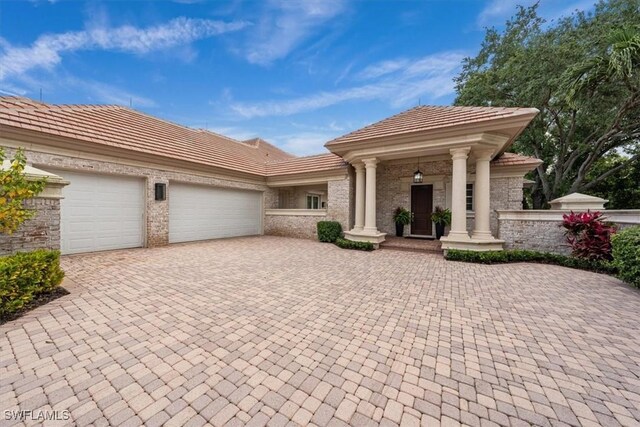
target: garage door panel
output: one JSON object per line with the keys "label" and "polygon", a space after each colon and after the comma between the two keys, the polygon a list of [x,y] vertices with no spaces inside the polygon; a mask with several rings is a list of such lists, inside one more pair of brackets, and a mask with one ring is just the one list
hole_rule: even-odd
{"label": "garage door panel", "polygon": [[63,189],[63,198],[61,202],[61,249],[64,254],[138,247],[144,244],[144,180],[137,178],[63,171],[54,172],[71,183]]}
{"label": "garage door panel", "polygon": [[169,209],[170,213],[169,232],[169,242],[181,242],[241,236],[261,234],[262,203],[262,194],[258,192],[218,188],[171,183],[169,187]]}

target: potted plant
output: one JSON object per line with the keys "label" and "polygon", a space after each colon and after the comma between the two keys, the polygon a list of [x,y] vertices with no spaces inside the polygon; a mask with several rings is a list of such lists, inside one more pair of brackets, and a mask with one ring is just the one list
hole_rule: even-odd
{"label": "potted plant", "polygon": [[396,227],[396,237],[403,237],[404,226],[410,224],[412,220],[412,213],[409,211],[399,206],[394,212],[393,219],[395,223]]}
{"label": "potted plant", "polygon": [[436,206],[435,210],[430,217],[435,224],[436,228],[436,238],[439,240],[444,234],[445,227],[451,225],[451,211],[448,209],[444,209],[440,206]]}

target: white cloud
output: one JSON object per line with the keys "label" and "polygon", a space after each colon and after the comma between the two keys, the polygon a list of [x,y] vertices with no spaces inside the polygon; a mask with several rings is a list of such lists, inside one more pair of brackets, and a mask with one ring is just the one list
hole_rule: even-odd
{"label": "white cloud", "polygon": [[[208,130],[215,133],[240,141],[244,141],[250,139],[260,136],[254,132],[250,130],[237,127],[233,126],[205,126],[204,129]],[[188,125],[192,127],[200,128],[202,126],[196,126]]]}
{"label": "white cloud", "polygon": [[308,0],[302,1],[280,0],[269,0],[249,38],[247,46],[243,54],[250,63],[262,65],[267,65],[278,59],[284,58],[322,25],[342,12],[344,8],[344,0]]}
{"label": "white cloud", "polygon": [[384,61],[371,65],[367,67],[359,73],[358,77],[364,79],[368,79],[377,78],[399,70],[409,64],[409,60],[405,59],[396,59],[392,60],[388,60]]}
{"label": "white cloud", "polygon": [[[311,111],[350,101],[367,101],[378,100],[385,101],[395,107],[404,106],[412,102],[417,103],[420,97],[435,99],[454,93],[453,77],[458,73],[461,62],[465,55],[460,52],[443,52],[411,61],[405,60],[384,61],[367,67],[362,73],[369,76],[380,75],[379,79],[357,86],[330,92],[325,91],[301,97],[286,100],[246,103],[237,102],[230,105],[231,110],[245,118],[276,116],[286,116],[308,111]],[[401,62],[403,66],[388,67],[388,64]],[[384,70],[384,72],[375,71],[370,70]]]}
{"label": "white cloud", "polygon": [[515,11],[518,4],[528,6],[534,2],[531,0],[524,0],[520,1],[516,0],[491,0],[481,12],[477,20],[479,25],[486,25],[490,22],[498,19],[502,20],[512,15]]}
{"label": "white cloud", "polygon": [[4,39],[0,39],[0,61],[3,65],[0,71],[0,81],[8,77],[22,74],[34,68],[41,68],[50,69],[60,63],[62,54],[82,50],[110,50],[138,54],[144,54],[150,52],[190,43],[196,40],[212,37],[223,33],[240,30],[250,24],[243,21],[225,23],[221,21],[202,19],[194,19],[179,17],[164,24],[143,28],[139,28],[129,25],[113,28],[98,26],[81,31],[41,35],[30,47],[16,47],[11,45]]}
{"label": "white cloud", "polygon": [[147,108],[157,106],[156,102],[146,97],[144,97],[110,85],[94,82],[87,89],[96,99],[102,103],[130,106],[134,108]]}
{"label": "white cloud", "polygon": [[273,143],[286,152],[299,156],[314,155],[312,154],[326,153],[324,145],[327,141],[335,137],[334,133],[301,132],[302,133],[278,135],[271,138],[267,138],[268,141]]}
{"label": "white cloud", "polygon": [[501,24],[516,13],[518,4],[527,7],[537,2],[540,2],[539,11],[540,16],[547,19],[557,19],[570,14],[576,10],[587,10],[592,8],[597,0],[577,0],[572,2],[568,1],[540,0],[491,0],[485,7],[478,16],[477,21],[478,25],[483,26],[487,26],[497,24]]}
{"label": "white cloud", "polygon": [[141,96],[118,87],[108,84],[92,80],[84,80],[69,76],[60,80],[60,86],[67,90],[71,90],[80,91],[88,97],[90,101],[103,104],[112,104],[136,108],[148,108],[157,106],[156,102],[149,98]]}

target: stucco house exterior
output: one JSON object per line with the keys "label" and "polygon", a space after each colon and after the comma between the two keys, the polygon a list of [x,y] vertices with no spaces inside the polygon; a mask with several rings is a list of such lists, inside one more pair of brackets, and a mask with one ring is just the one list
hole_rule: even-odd
{"label": "stucco house exterior", "polygon": [[[393,212],[398,205],[414,211],[414,222],[404,230],[407,236],[429,238],[436,233],[429,216],[436,206],[450,207],[453,217],[451,228],[442,240],[442,248],[501,249],[504,242],[498,238],[497,210],[518,210],[522,208],[524,175],[540,164],[539,160],[507,152],[511,144],[538,112],[534,109],[515,108],[419,106],[328,142],[324,154],[296,158],[261,139],[239,141],[209,131],[184,127],[125,107],[96,105],[53,105],[18,97],[0,97],[0,144],[9,156],[18,148],[24,148],[31,168],[49,174],[54,189],[42,195],[43,202],[33,202],[38,214],[31,223],[47,223],[35,231],[26,224],[16,235],[0,237],[0,253],[20,249],[39,239],[48,247],[59,247],[64,254],[124,248],[161,246],[166,244],[226,237],[267,234],[313,238],[318,220],[339,220],[348,239],[381,243],[387,234],[394,233]],[[419,169],[423,175],[422,182],[414,182],[414,172]]]}

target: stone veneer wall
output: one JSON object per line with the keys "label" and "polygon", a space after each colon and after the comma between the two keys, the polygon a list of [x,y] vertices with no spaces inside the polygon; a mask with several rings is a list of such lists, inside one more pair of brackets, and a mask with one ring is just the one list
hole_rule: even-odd
{"label": "stone veneer wall", "polygon": [[351,213],[350,211],[352,206],[351,199],[351,187],[353,184],[350,174],[345,179],[341,180],[328,181],[327,202],[327,220],[337,221],[341,223],[343,230],[349,230],[352,228]]}
{"label": "stone veneer wall", "polygon": [[[376,218],[377,226],[380,231],[395,236],[395,224],[393,220],[393,213],[398,206],[410,210],[410,193],[413,174],[418,166],[417,159],[415,162],[398,164],[390,163],[382,163],[377,166],[376,177],[377,190],[376,199]],[[424,184],[433,184],[433,206],[445,206],[446,200],[444,175],[451,175],[452,165],[451,161],[440,161],[426,162],[422,161],[419,168],[424,174]],[[404,234],[411,234],[410,225],[405,227]],[[437,182],[431,182],[435,176],[439,176]]]}
{"label": "stone veneer wall", "polygon": [[490,227],[494,237],[498,237],[499,232],[498,215],[497,210],[522,210],[524,177],[497,177],[490,180],[490,195],[491,199],[490,206]]}
{"label": "stone veneer wall", "polygon": [[[417,162],[399,164],[391,163],[380,163],[377,170],[377,225],[379,230],[395,236],[395,225],[392,218],[394,209],[399,206],[410,210],[410,194],[413,174],[418,166]],[[496,210],[517,210],[522,208],[523,190],[523,177],[498,177],[491,177],[490,187],[491,197],[490,207],[491,213],[491,231],[495,237],[498,232],[498,218]],[[423,184],[433,184],[433,207],[440,206],[450,208],[450,203],[447,199],[447,186],[450,186],[452,167],[452,162],[447,160],[427,162],[420,161],[420,169],[424,174]],[[474,225],[474,218],[473,213],[467,213],[467,230],[472,233]],[[473,175],[475,171],[475,164],[468,164],[467,169],[468,173],[472,175],[470,182],[473,182]],[[403,230],[405,235],[411,234],[410,225]],[[491,173],[496,173],[492,168]]]}
{"label": "stone veneer wall", "polygon": [[[157,168],[126,165],[118,163],[116,159],[112,161],[106,160],[94,160],[62,155],[26,150],[27,161],[46,170],[58,168],[79,172],[105,173],[137,177],[146,180],[146,247],[162,246],[168,244],[169,226],[169,202],[171,195],[170,181],[173,180],[187,183],[202,184],[220,187],[262,191],[268,190],[266,185],[216,177],[180,171],[165,170],[158,166]],[[167,200],[158,202],[154,200],[154,183],[167,183]],[[265,207],[274,202],[271,199],[272,193],[267,193],[264,198]],[[15,151],[11,149],[6,149],[7,156],[12,156]],[[59,231],[56,244],[59,248]]]}
{"label": "stone veneer wall", "polygon": [[36,198],[25,201],[24,206],[35,211],[35,216],[23,223],[12,235],[0,234],[0,255],[8,255],[13,253],[31,251],[37,249],[47,249],[60,250],[60,199],[56,198]]}
{"label": "stone veneer wall", "polygon": [[[326,215],[322,216],[297,214],[293,213],[289,215],[275,214],[266,213],[264,230],[266,235],[273,235],[302,238],[317,238],[317,232],[316,225],[318,221],[328,220],[340,222],[344,231],[351,229],[353,222],[352,217],[353,181],[351,173],[345,179],[328,181],[327,186],[327,204]],[[271,205],[270,209],[277,209],[279,204],[277,202]],[[268,192],[275,190],[275,194],[278,194],[278,189],[269,189]]]}
{"label": "stone veneer wall", "polygon": [[267,214],[265,217],[264,234],[269,235],[300,238],[315,239],[317,236],[317,229],[316,225],[318,221],[326,220],[326,217],[320,216],[290,215],[271,215]]}
{"label": "stone veneer wall", "polygon": [[[570,211],[546,210],[523,210],[521,211],[499,211],[499,230],[498,237],[505,241],[505,249],[523,249],[557,253],[567,255],[571,252],[564,235],[564,230],[561,226],[562,222],[562,215]],[[621,229],[640,224],[640,210],[614,210],[606,211],[603,211],[608,221],[613,222]]]}

